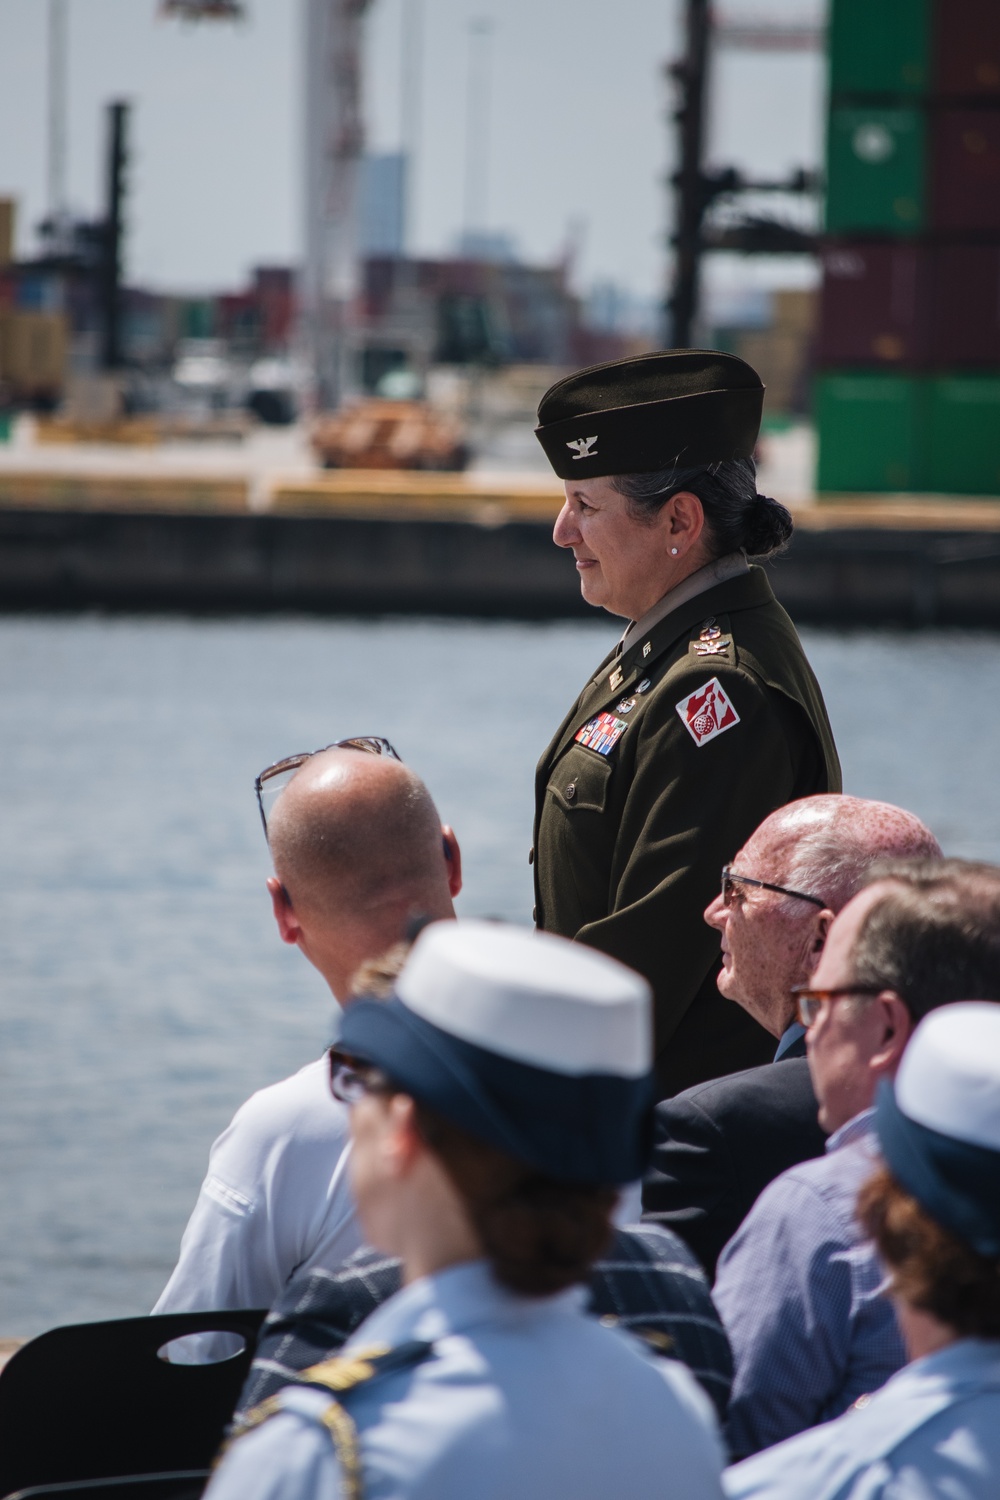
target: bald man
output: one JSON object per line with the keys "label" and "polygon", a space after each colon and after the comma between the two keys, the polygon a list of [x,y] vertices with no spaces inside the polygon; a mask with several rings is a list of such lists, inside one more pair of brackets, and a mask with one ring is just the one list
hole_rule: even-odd
{"label": "bald man", "polygon": [[[461,888],[460,852],[452,830],[443,826],[426,787],[410,769],[390,756],[339,747],[310,756],[276,798],[267,817],[267,835],[275,872],[267,884],[280,937],[298,947],[323,977],[340,1005],[350,1004],[352,977],[363,963],[378,958],[402,940],[413,918],[454,918],[453,899]],[[295,1273],[337,1266],[363,1243],[347,1178],[348,1112],[329,1094],[327,1054],[291,1076],[252,1095],[212,1147],[207,1174],[181,1244],[180,1260],[153,1311],[270,1307]],[[208,1357],[209,1347],[189,1340],[188,1357]]]}
{"label": "bald man", "polygon": [[871,866],[880,858],[939,858],[941,850],[931,831],[914,815],[892,805],[844,795],[816,795],[787,804],[765,819],[728,867],[722,890],[704,913],[706,922],[720,933],[723,963],[717,981],[720,994],[745,1008],[777,1041],[774,1062],[695,1086],[657,1106],[655,1159],[643,1187],[643,1218],[670,1227],[683,1237],[712,1277],[723,1246],[736,1231],[764,1187],[788,1167],[823,1153],[825,1142],[805,1055],[804,1029],[795,1016],[794,986],[807,983],[820,957],[834,917],[860,889]]}

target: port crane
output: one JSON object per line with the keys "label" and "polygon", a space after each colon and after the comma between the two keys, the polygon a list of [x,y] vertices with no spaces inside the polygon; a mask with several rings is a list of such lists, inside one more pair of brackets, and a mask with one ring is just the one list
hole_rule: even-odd
{"label": "port crane", "polygon": [[[320,410],[336,408],[348,387],[358,292],[358,206],[360,167],[364,146],[362,99],[362,20],[373,0],[303,0],[305,92],[305,252],[300,284],[300,341],[313,374],[312,402]],[[160,16],[189,21],[234,21],[243,18],[246,7],[237,0],[160,0]]]}
{"label": "port crane", "polygon": [[815,236],[775,218],[748,215],[728,226],[708,223],[709,209],[720,200],[736,201],[746,193],[778,193],[815,197],[821,190],[820,174],[800,167],[779,181],[753,181],[731,166],[709,173],[704,164],[708,82],[713,46],[759,51],[782,52],[816,50],[824,45],[825,28],[818,16],[789,20],[765,16],[747,17],[716,15],[709,0],[685,0],[686,47],[683,57],[665,66],[664,73],[675,84],[679,97],[673,115],[678,137],[678,165],[670,180],[675,192],[674,264],[672,285],[666,308],[665,345],[676,347],[690,346],[698,309],[701,259],[709,251],[734,250],[744,254],[815,253]]}

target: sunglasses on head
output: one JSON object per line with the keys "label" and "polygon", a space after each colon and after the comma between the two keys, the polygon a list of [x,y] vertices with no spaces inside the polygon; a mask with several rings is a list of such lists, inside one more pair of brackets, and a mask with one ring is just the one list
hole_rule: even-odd
{"label": "sunglasses on head", "polygon": [[267,836],[268,816],[276,800],[302,765],[315,755],[335,748],[352,749],[401,761],[401,757],[386,738],[375,736],[360,736],[337,741],[313,751],[288,756],[268,766],[255,779],[255,791],[265,836]]}

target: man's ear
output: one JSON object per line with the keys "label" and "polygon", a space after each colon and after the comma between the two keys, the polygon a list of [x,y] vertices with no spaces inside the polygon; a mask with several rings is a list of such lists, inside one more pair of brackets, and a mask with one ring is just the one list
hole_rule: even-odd
{"label": "man's ear", "polygon": [[452,898],[457,897],[462,889],[462,862],[459,844],[452,828],[448,825],[442,825],[442,832],[444,856],[447,867],[447,875],[449,891]]}
{"label": "man's ear", "polygon": [[827,907],[815,914],[813,931],[807,958],[807,962],[810,975],[815,968],[822,953],[832,924],[835,919],[835,913]]}
{"label": "man's ear", "polygon": [[869,1065],[877,1075],[890,1077],[894,1075],[914,1028],[914,1023],[909,1011],[902,999],[893,991],[886,990],[873,1001],[873,1020],[878,1029]]}
{"label": "man's ear", "polygon": [[285,887],[275,876],[268,878],[266,883],[271,899],[273,913],[282,941],[291,945],[298,945],[301,933],[301,926]]}

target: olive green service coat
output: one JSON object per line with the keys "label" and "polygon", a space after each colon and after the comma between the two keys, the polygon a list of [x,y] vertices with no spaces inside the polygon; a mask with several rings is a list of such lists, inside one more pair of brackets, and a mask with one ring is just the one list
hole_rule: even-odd
{"label": "olive green service coat", "polygon": [[737,1005],[720,997],[715,983],[720,961],[719,935],[704,923],[702,913],[719,889],[720,873],[767,814],[794,798],[841,790],[841,771],[822,695],[789,617],[775,599],[764,571],[755,567],[681,604],[621,654],[609,653],[564,720],[537,767],[534,861],[537,926],[602,949],[643,973],[654,987],[657,1072],[661,1095],[672,1094],[697,1082],[771,1059],[776,1042]]}

